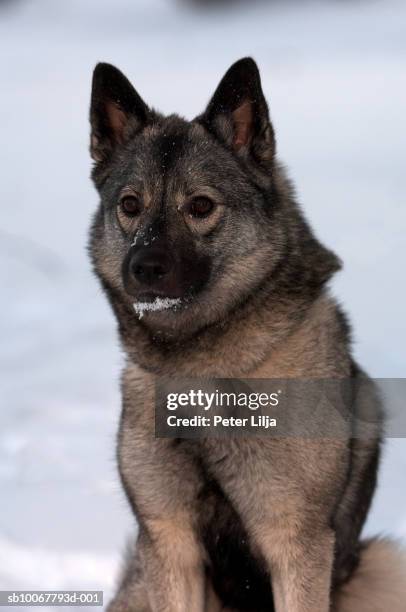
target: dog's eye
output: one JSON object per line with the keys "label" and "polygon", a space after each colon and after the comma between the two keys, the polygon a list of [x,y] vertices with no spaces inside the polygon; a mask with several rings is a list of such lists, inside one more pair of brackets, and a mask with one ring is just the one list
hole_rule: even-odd
{"label": "dog's eye", "polygon": [[192,218],[202,219],[208,217],[214,209],[215,205],[210,199],[203,197],[198,197],[191,201],[188,206],[188,213]]}
{"label": "dog's eye", "polygon": [[141,211],[141,203],[137,197],[132,195],[128,195],[123,197],[120,201],[120,206],[123,212],[128,216],[134,217],[138,215]]}

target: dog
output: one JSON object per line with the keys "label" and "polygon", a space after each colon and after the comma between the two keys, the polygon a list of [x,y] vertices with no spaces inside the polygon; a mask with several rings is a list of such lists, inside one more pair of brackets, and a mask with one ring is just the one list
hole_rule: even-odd
{"label": "dog", "polygon": [[[204,112],[191,122],[176,115],[165,116],[148,107],[121,71],[108,64],[98,64],[94,70],[90,111],[92,178],[101,200],[92,224],[89,246],[93,266],[115,315],[126,363],[122,377],[123,406],[118,438],[118,462],[121,479],[139,528],[136,545],[131,547],[118,591],[108,609],[112,612],[198,612],[224,610],[260,612],[377,612],[406,610],[406,565],[403,553],[390,540],[359,541],[375,488],[380,450],[382,407],[370,381],[351,356],[349,322],[328,292],[328,282],[341,265],[338,257],[319,242],[301,212],[291,184],[276,155],[276,141],[257,66],[250,57],[236,62],[224,76]],[[336,438],[266,437],[209,437],[191,441],[155,437],[155,384],[163,377],[215,379],[346,379],[358,400],[349,404],[347,434]],[[358,436],[351,424],[366,401],[374,424],[370,436]],[[368,387],[364,398],[353,390]]]}

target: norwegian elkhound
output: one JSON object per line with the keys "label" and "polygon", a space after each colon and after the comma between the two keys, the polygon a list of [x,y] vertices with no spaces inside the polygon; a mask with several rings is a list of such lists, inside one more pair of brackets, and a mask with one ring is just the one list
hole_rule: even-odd
{"label": "norwegian elkhound", "polygon": [[92,177],[101,199],[91,230],[90,251],[93,264],[116,317],[126,362],[122,380],[123,408],[118,440],[118,461],[122,482],[139,527],[136,546],[130,551],[120,586],[109,611],[196,612],[223,610],[294,612],[400,612],[406,610],[406,565],[395,545],[383,540],[359,541],[375,487],[380,445],[380,404],[374,399],[370,408],[377,418],[373,436],[358,437],[350,426],[358,404],[348,412],[348,435],[340,438],[256,437],[186,440],[154,437],[155,382],[163,377],[278,379],[348,378],[353,381],[368,380],[351,358],[349,325],[325,286],[341,265],[337,257],[317,240],[298,207],[292,187],[276,157],[275,137],[256,64],[250,57],[235,63],[224,76],[203,114],[189,122],[175,114],[166,117],[147,106],[124,75],[110,64],[98,64],[94,72],[90,115],[91,133]]}

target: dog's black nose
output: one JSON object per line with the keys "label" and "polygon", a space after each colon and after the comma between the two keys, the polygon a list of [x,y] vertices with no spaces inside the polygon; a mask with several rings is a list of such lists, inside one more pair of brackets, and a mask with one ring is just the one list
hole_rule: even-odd
{"label": "dog's black nose", "polygon": [[139,282],[146,285],[153,285],[165,277],[170,272],[171,266],[170,260],[167,253],[161,249],[147,248],[149,249],[141,249],[134,253],[130,261],[130,269],[132,274],[136,279]]}

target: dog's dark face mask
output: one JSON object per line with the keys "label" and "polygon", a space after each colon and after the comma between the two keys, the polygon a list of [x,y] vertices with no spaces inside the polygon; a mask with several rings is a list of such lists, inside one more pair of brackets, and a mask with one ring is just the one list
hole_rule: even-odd
{"label": "dog's dark face mask", "polygon": [[91,240],[91,251],[95,268],[112,300],[118,300],[134,318],[150,328],[177,331],[194,330],[221,318],[248,295],[277,264],[284,247],[283,223],[278,222],[278,201],[272,201],[272,170],[274,154],[274,139],[257,67],[251,59],[238,61],[225,75],[204,114],[189,123],[177,116],[163,117],[148,108],[125,77],[115,67],[99,63],[94,73],[91,109],[91,153],[95,163],[93,177],[101,198],[101,205],[94,222]]}

